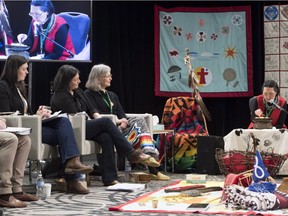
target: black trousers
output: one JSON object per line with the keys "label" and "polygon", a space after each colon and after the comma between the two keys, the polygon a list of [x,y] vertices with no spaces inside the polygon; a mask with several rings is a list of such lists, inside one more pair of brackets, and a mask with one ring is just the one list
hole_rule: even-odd
{"label": "black trousers", "polygon": [[102,148],[102,157],[99,158],[99,164],[101,168],[102,176],[102,182],[108,181],[117,180],[117,172],[115,160],[115,156],[114,147],[115,147],[119,156],[124,156],[133,151],[133,147],[130,144],[125,138],[124,136],[118,129],[112,121],[112,120],[108,118],[102,117],[103,118],[88,120],[86,122],[86,139],[93,140],[100,144]]}

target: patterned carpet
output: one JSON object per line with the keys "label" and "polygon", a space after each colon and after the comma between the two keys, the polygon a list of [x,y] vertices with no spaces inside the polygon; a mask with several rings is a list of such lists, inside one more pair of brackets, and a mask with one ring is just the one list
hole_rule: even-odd
{"label": "patterned carpet", "polygon": [[[133,216],[140,215],[152,215],[156,216],[167,215],[179,215],[177,214],[146,213],[138,213],[116,212],[109,211],[108,208],[117,205],[122,204],[143,194],[168,185],[177,180],[185,179],[185,174],[168,173],[171,178],[169,181],[152,181],[147,184],[147,188],[145,191],[127,192],[122,192],[106,191],[101,181],[91,181],[90,194],[86,195],[77,195],[62,193],[53,190],[51,196],[45,200],[41,200],[36,202],[31,202],[28,207],[20,209],[3,209],[3,215],[12,216],[26,215],[51,216],[51,215],[58,216],[76,216],[83,215],[92,216],[98,215],[105,216],[129,215]],[[28,179],[26,179],[25,191],[35,192],[34,186],[28,185]],[[209,180],[216,180],[223,181],[223,175],[217,176],[209,176]],[[124,173],[119,171],[119,180],[124,182]]]}
{"label": "patterned carpet", "polygon": [[[135,213],[126,212],[110,211],[107,209],[114,206],[126,203],[127,201],[132,200],[146,193],[162,188],[171,184],[176,181],[182,180],[186,178],[186,174],[168,173],[171,179],[168,181],[150,181],[147,185],[147,189],[143,191],[129,192],[125,192],[105,191],[106,187],[102,186],[102,183],[99,179],[95,178],[91,181],[91,185],[89,186],[90,194],[86,195],[78,195],[62,193],[54,190],[55,184],[53,179],[45,179],[45,182],[53,183],[51,196],[45,200],[40,200],[36,202],[31,202],[26,208],[16,209],[0,209],[0,216],[2,216],[1,213],[6,216],[21,216],[25,215],[38,216],[78,216],[82,215],[89,216],[113,216],[123,215],[132,216],[150,215],[153,216],[169,216],[184,215],[182,214],[172,214],[135,212]],[[32,179],[34,184],[30,185],[28,178],[26,173],[24,180],[24,192],[35,193],[35,178]],[[216,175],[214,176],[208,176],[207,181],[224,181],[224,175]],[[94,161],[94,156],[89,156],[84,158],[85,164],[93,165]],[[118,174],[120,182],[125,182],[125,176],[124,172],[119,171]],[[281,176],[275,180],[280,183],[282,180]],[[200,214],[192,213],[195,215],[202,215]],[[216,215],[221,216],[221,214]]]}

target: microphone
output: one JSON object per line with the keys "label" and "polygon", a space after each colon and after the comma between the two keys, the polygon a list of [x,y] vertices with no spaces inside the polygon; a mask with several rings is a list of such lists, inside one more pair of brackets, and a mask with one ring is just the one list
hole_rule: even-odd
{"label": "microphone", "polygon": [[71,57],[74,57],[75,53],[74,53],[70,50],[66,48],[60,44],[58,43],[54,40],[46,35],[41,31],[37,31],[39,30],[36,31],[40,33],[38,34],[40,34],[50,41],[64,50],[69,53]]}
{"label": "microphone", "polygon": [[269,102],[271,103],[279,109],[279,110],[283,111],[285,110],[281,107],[276,103],[275,103],[274,99],[271,99]]}
{"label": "microphone", "polygon": [[33,34],[34,32],[34,37],[38,37],[38,31],[39,23],[35,21],[34,21],[33,25],[34,27]]}

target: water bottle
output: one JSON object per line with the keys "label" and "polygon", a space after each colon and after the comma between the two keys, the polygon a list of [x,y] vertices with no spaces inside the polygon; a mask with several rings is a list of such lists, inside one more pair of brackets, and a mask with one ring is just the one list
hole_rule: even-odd
{"label": "water bottle", "polygon": [[126,159],[125,160],[125,179],[126,181],[130,181],[130,178],[131,166],[130,162]]}
{"label": "water bottle", "polygon": [[80,174],[79,181],[85,181],[86,179],[86,175],[84,174]]}
{"label": "water bottle", "polygon": [[38,198],[41,199],[45,199],[44,188],[44,182],[41,171],[40,170],[36,180],[36,196],[40,197]]}

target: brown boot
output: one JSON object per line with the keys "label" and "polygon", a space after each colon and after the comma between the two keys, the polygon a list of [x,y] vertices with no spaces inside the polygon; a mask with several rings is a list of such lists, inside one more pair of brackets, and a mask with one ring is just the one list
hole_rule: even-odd
{"label": "brown boot", "polygon": [[73,181],[68,181],[67,184],[67,193],[80,194],[88,194],[90,193],[89,189],[82,186],[82,185],[79,181],[75,180]]}
{"label": "brown boot", "polygon": [[76,172],[87,174],[93,171],[93,168],[90,166],[85,165],[81,163],[80,158],[81,157],[78,156],[71,158],[67,163],[65,170],[65,173],[68,174],[74,174]]}
{"label": "brown boot", "polygon": [[34,195],[23,192],[24,193],[14,193],[13,196],[17,199],[21,201],[38,201],[39,199],[40,198]]}
{"label": "brown boot", "polygon": [[15,208],[22,208],[27,207],[27,203],[21,201],[17,199],[13,196],[12,195],[10,196],[8,201],[0,199],[0,207]]}
{"label": "brown boot", "polygon": [[160,165],[161,164],[154,159],[154,158],[149,155],[143,153],[142,151],[138,150],[134,150],[127,155],[127,159],[128,159],[130,163],[140,163],[147,166],[155,167],[159,167]]}

